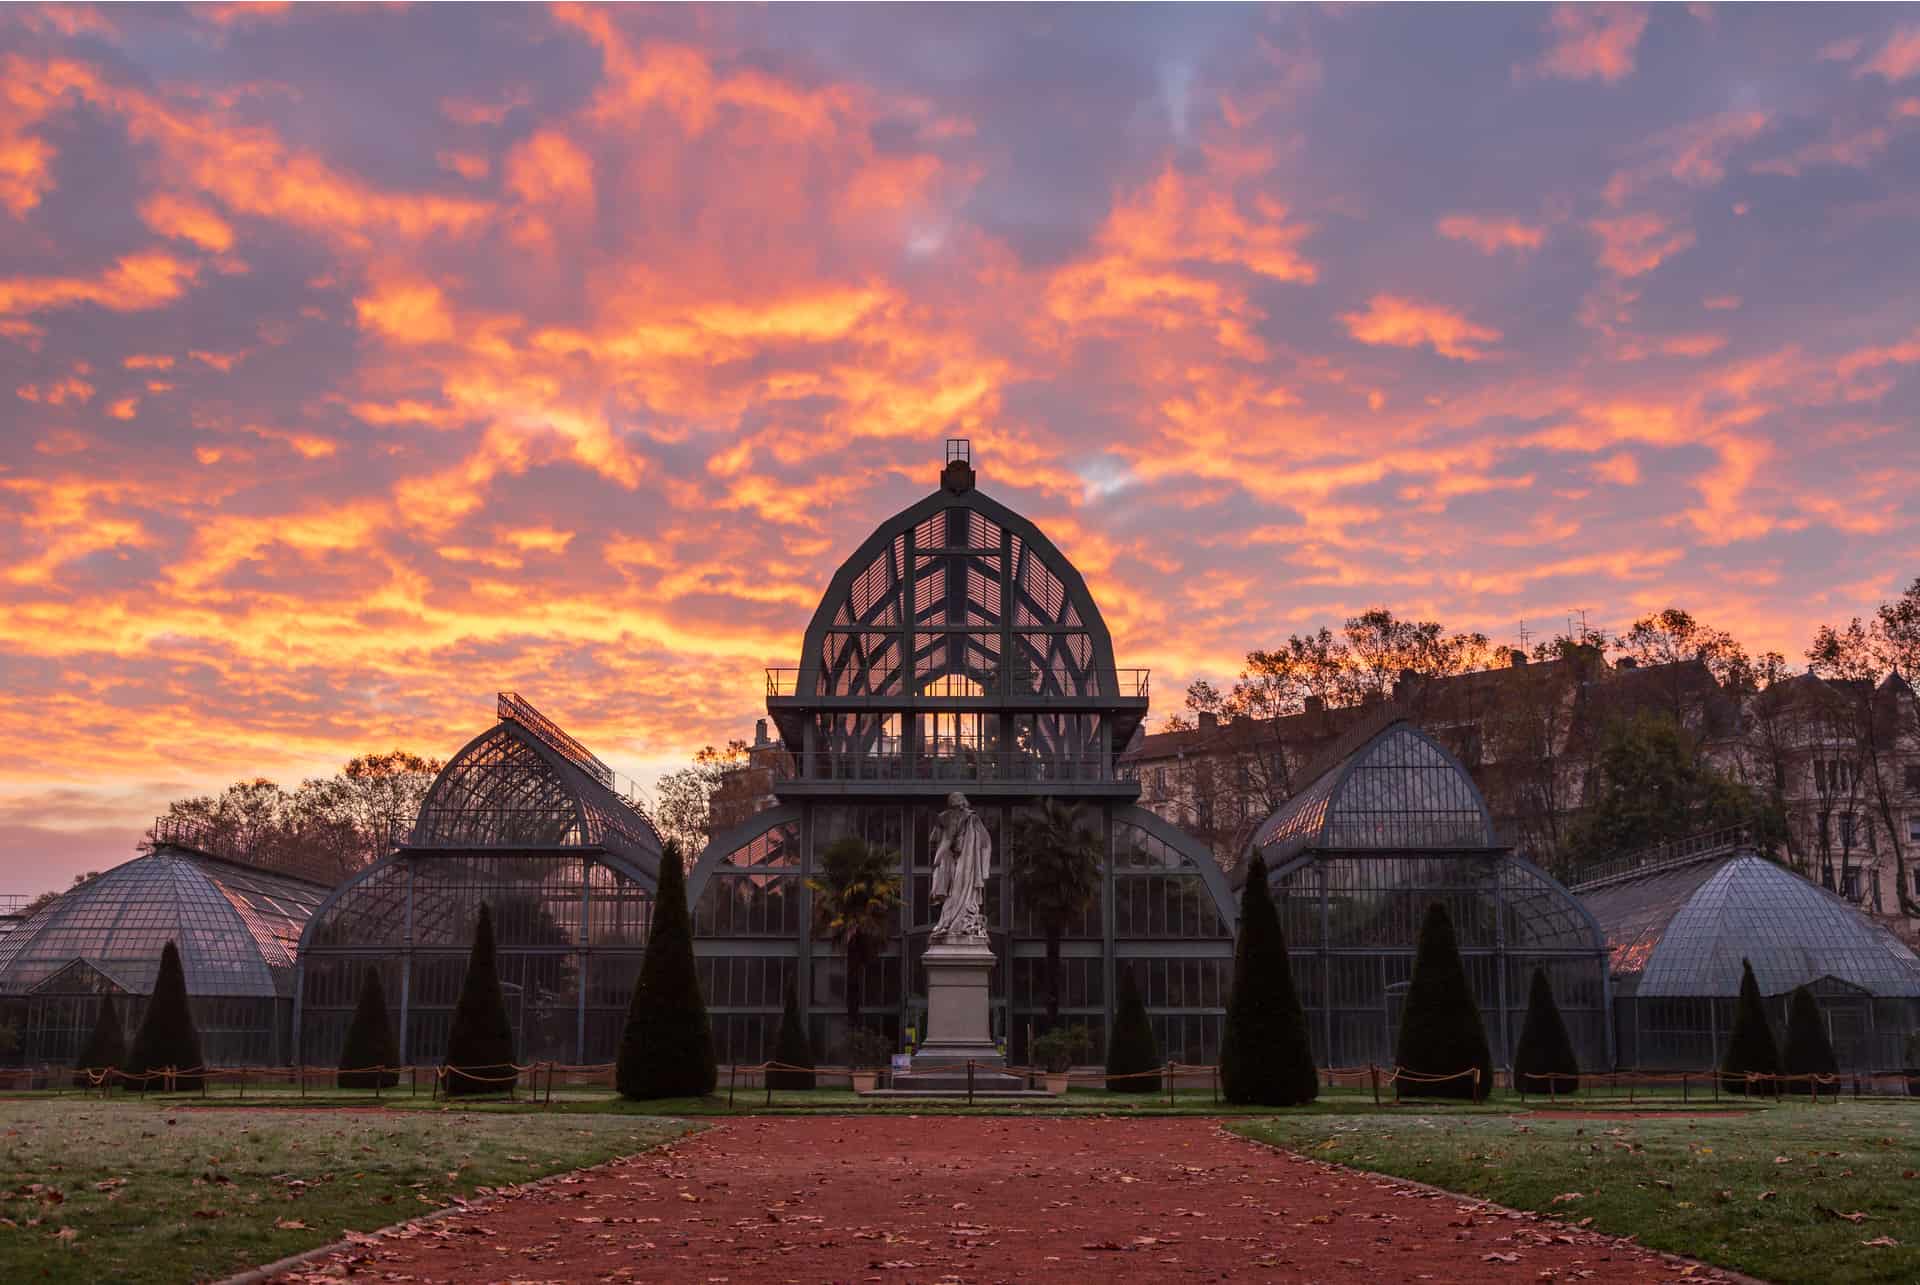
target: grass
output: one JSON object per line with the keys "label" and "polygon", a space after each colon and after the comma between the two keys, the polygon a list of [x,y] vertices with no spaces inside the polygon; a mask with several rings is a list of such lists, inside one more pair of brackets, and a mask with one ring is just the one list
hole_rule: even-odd
{"label": "grass", "polygon": [[640,1151],[688,1131],[680,1122],[627,1115],[569,1115],[564,1121],[505,1111],[333,1112],[323,1117],[247,1105],[207,1111],[186,1100],[90,1099],[73,1096],[0,1099],[0,1281],[159,1282],[214,1278],[432,1210],[486,1188],[521,1182]]}
{"label": "grass", "polygon": [[1777,1282],[1909,1282],[1920,1279],[1920,1113],[1910,1105],[1842,1102],[1817,1106],[1794,1104],[1705,1118],[1579,1119],[1427,1113],[1405,1107],[1395,1119],[1347,1114],[1292,1114],[1233,1123],[1236,1133],[1317,1158],[1403,1177],[1574,1221],[1590,1219],[1595,1229],[1636,1237],[1647,1246],[1700,1258]]}

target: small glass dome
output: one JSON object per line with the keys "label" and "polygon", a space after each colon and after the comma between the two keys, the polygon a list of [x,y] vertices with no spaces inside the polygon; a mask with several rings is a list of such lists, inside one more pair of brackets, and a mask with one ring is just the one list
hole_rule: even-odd
{"label": "small glass dome", "polygon": [[1606,933],[1614,975],[1641,997],[1733,996],[1739,992],[1742,960],[1751,961],[1762,994],[1775,995],[1827,976],[1878,996],[1920,997],[1920,959],[1893,935],[1831,893],[1762,856],[1748,854],[1658,871],[1587,890],[1582,897]]}
{"label": "small glass dome", "polygon": [[290,997],[294,957],[301,929],[327,892],[323,886],[283,875],[261,871],[179,848],[163,847],[89,880],[53,901],[0,943],[0,994],[25,994],[77,959],[83,960],[130,994],[149,994],[166,941],[177,943],[190,995]]}

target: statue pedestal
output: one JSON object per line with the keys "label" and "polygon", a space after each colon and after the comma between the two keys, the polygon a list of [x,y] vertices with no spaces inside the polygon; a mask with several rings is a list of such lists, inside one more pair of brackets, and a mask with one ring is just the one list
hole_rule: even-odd
{"label": "statue pedestal", "polygon": [[915,1054],[915,1068],[974,1062],[999,1066],[1005,1064],[992,1038],[989,1016],[989,974],[995,959],[985,938],[970,940],[937,942],[929,947],[923,957],[928,986],[927,1037]]}

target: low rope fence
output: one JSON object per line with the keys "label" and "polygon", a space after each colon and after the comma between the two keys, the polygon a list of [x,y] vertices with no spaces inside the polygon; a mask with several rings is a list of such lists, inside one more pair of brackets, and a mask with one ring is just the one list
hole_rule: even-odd
{"label": "low rope fence", "polygon": [[[0,1068],[0,1089],[109,1094],[116,1087],[128,1092],[193,1092],[207,1099],[224,1085],[242,1100],[249,1091],[279,1086],[305,1098],[312,1092],[370,1091],[376,1100],[388,1094],[418,1097],[424,1086],[431,1099],[496,1093],[518,1102],[523,1083],[527,1100],[552,1105],[555,1087],[615,1089],[616,1063],[582,1064],[536,1061],[465,1069],[447,1064],[416,1065],[162,1068],[139,1074],[115,1068]],[[1506,1087],[1523,1102],[1672,1100],[1720,1102],[1727,1097],[1838,1102],[1841,1098],[1920,1101],[1920,1073],[1909,1070],[1787,1074],[1729,1073],[1715,1069],[1661,1070],[1626,1068],[1609,1071],[1517,1075],[1497,1070],[1486,1088]],[[1155,1079],[1173,1106],[1178,1088],[1208,1088],[1216,1105],[1222,1098],[1219,1066],[1172,1061],[1140,1072],[1112,1073],[1097,1069],[1056,1072],[1045,1068],[969,1060],[936,1069],[965,1074],[967,1101],[974,1100],[979,1072],[1019,1078],[1028,1089],[1103,1085]],[[1469,1079],[1469,1093],[1476,1101],[1484,1095],[1478,1068],[1443,1074],[1421,1072],[1399,1065],[1371,1065],[1318,1068],[1328,1089],[1344,1085],[1370,1089],[1375,1104],[1432,1095],[1431,1087]],[[856,1077],[889,1077],[888,1069],[834,1065],[807,1067],[771,1060],[755,1064],[731,1064],[728,1069],[728,1106],[732,1106],[744,1075],[747,1087],[764,1089],[769,1106],[781,1072],[857,1082]]]}

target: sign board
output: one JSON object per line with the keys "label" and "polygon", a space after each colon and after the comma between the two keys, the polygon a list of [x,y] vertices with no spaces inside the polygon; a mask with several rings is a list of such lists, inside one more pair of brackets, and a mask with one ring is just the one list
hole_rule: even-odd
{"label": "sign board", "polygon": [[891,1058],[891,1070],[895,1072],[910,1072],[912,1059],[910,1054],[902,1053],[894,1053]]}

